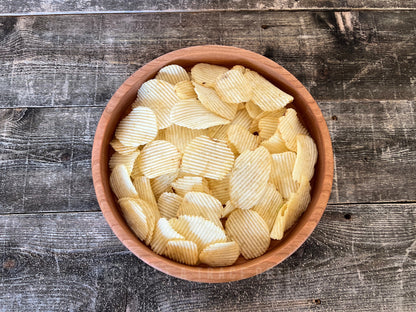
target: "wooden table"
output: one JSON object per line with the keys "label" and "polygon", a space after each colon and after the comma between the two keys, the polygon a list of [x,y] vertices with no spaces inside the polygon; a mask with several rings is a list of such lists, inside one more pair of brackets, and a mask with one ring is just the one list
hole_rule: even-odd
{"label": "wooden table", "polygon": [[[143,1],[74,1],[42,0],[38,1],[4,0],[0,3],[0,221],[0,311],[277,311],[345,310],[352,311],[416,311],[416,0],[280,1],[193,1],[189,0]],[[331,133],[336,161],[333,191],[327,210],[313,234],[295,254],[273,269],[250,279],[226,284],[202,284],[183,281],[158,272],[133,256],[114,236],[99,210],[91,180],[90,157],[95,128],[107,101],[125,78],[153,58],[179,48],[202,44],[221,44],[245,48],[269,57],[293,73],[310,91],[320,105]]]}

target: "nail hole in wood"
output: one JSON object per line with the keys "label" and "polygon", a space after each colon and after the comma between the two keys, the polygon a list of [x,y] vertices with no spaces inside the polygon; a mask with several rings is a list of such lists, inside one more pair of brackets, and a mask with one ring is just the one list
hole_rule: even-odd
{"label": "nail hole in wood", "polygon": [[320,305],[321,304],[321,300],[319,299],[315,299],[314,301],[316,305]]}
{"label": "nail hole in wood", "polygon": [[261,25],[262,30],[263,29],[267,29],[271,27],[268,25]]}
{"label": "nail hole in wood", "polygon": [[351,214],[348,213],[344,215],[344,218],[348,220],[352,219],[351,218]]}
{"label": "nail hole in wood", "polygon": [[335,115],[333,115],[332,118],[332,120],[338,120],[338,117]]}

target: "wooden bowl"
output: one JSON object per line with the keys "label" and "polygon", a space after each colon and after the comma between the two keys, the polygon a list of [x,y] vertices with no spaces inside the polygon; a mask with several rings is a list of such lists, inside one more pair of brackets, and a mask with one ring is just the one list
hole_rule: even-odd
{"label": "wooden bowl", "polygon": [[[104,110],[96,130],[92,153],[92,173],[97,199],[104,216],[114,233],[126,247],[144,262],[165,273],[185,280],[203,282],[226,282],[244,279],[261,273],[283,261],[299,248],[310,235],[318,223],[326,207],[331,191],[333,176],[333,153],[328,128],[319,107],[306,89],[295,77],[282,67],[269,59],[253,52],[238,48],[223,46],[195,46],[174,51],[157,58],[145,65],[128,78],[115,93]],[[214,268],[203,266],[189,266],[178,263],[156,254],[133,234],[120,213],[109,184],[109,170],[108,166],[109,152],[109,143],[113,136],[116,126],[121,119],[130,109],[139,88],[144,82],[154,77],[161,67],[171,64],[177,64],[189,69],[194,65],[202,62],[221,65],[229,67],[239,64],[256,71],[284,91],[294,96],[294,106],[303,123],[309,131],[317,145],[319,155],[312,184],[311,202],[305,212],[294,226],[287,232],[281,241],[273,241],[269,249],[263,256],[250,260],[240,257],[234,265],[228,267]]]}

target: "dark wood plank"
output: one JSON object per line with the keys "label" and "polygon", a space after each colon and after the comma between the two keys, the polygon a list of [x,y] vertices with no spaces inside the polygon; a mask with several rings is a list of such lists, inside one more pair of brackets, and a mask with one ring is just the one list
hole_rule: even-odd
{"label": "dark wood plank", "polygon": [[125,78],[145,63],[167,52],[187,46],[206,44],[223,44],[245,48],[262,54],[278,62],[300,79],[317,100],[352,99],[406,100],[415,98],[416,20],[416,11],[359,11],[339,13],[327,12],[239,12],[116,14],[74,16],[0,17],[0,107],[76,106],[95,105],[104,105]]}
{"label": "dark wood plank", "polygon": [[0,297],[3,311],[63,310],[82,311],[249,311],[257,310],[262,311],[342,311],[346,309],[356,311],[415,311],[416,304],[416,204],[400,204],[396,205],[330,205],[313,234],[299,250],[278,266],[256,277],[237,282],[222,284],[202,284],[188,282],[170,277],[151,268],[130,254],[113,235],[100,213],[18,215],[0,216],[0,258],[2,262]]}

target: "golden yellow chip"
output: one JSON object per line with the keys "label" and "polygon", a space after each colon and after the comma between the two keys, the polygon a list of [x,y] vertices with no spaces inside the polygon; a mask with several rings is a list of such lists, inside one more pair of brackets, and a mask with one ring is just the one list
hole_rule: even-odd
{"label": "golden yellow chip", "polygon": [[130,175],[132,179],[136,178],[140,176],[143,176],[143,174],[140,169],[140,154],[136,159],[135,161],[131,172]]}
{"label": "golden yellow chip", "polygon": [[116,129],[115,134],[116,138],[125,146],[137,147],[141,145],[145,144],[151,141],[156,137],[158,130],[155,113],[150,108],[146,107],[136,107],[123,119],[121,120]]}
{"label": "golden yellow chip", "polygon": [[146,145],[143,149],[141,153],[140,162],[140,169],[146,177],[150,179],[167,174],[176,172],[179,168],[181,155],[174,145],[166,141],[160,140],[158,141],[153,141]]}
{"label": "golden yellow chip", "polygon": [[261,119],[258,121],[259,135],[263,140],[267,140],[275,134],[278,125],[279,119],[274,117],[265,117]]}
{"label": "golden yellow chip", "polygon": [[198,99],[188,99],[186,100],[180,100],[172,109],[171,114],[171,118],[172,122],[178,125],[192,129],[206,129],[213,126],[230,123],[230,121],[217,115],[204,107]]}
{"label": "golden yellow chip", "polygon": [[253,121],[253,120],[249,115],[246,109],[242,109],[242,110],[237,111],[235,118],[232,120],[231,124],[235,125],[239,125],[248,130],[249,130]]}
{"label": "golden yellow chip", "polygon": [[143,200],[148,203],[151,207],[155,215],[156,219],[160,219],[160,215],[157,203],[154,195],[153,192],[150,181],[147,177],[143,176],[138,176],[140,177],[136,177],[133,181],[133,184],[138,194],[139,198]]}
{"label": "golden yellow chip", "polygon": [[228,103],[232,103],[237,104],[249,101],[253,93],[252,89],[252,85],[250,81],[246,79],[244,74],[243,74],[238,70],[230,70],[217,77],[215,88],[220,98],[224,101]]}
{"label": "golden yellow chip", "polygon": [[182,153],[183,153],[188,143],[189,143],[195,138],[199,136],[208,134],[208,129],[191,129],[174,124],[169,127],[165,129],[165,140],[170,142]]}
{"label": "golden yellow chip", "polygon": [[197,94],[195,92],[193,83],[190,81],[182,81],[175,84],[174,88],[175,92],[177,95],[181,100],[188,99],[197,98]]}
{"label": "golden yellow chip", "polygon": [[287,147],[291,150],[295,152],[297,151],[297,147],[296,136],[300,134],[308,135],[308,131],[304,128],[300,122],[294,109],[288,108],[284,116],[280,117],[279,122],[278,128],[281,134],[281,135],[285,142]]}
{"label": "golden yellow chip", "polygon": [[110,175],[110,184],[111,188],[118,199],[126,197],[138,197],[137,191],[136,191],[134,186],[130,178],[127,168],[123,165],[117,165],[112,171]]}
{"label": "golden yellow chip", "polygon": [[301,176],[305,176],[308,181],[312,179],[314,172],[314,167],[317,160],[318,154],[317,148],[315,143],[311,137],[304,135],[297,135],[297,157],[294,166],[292,174],[294,180],[300,183]]}
{"label": "golden yellow chip", "polygon": [[210,111],[230,121],[234,118],[237,111],[238,105],[234,104],[227,103],[222,101],[215,91],[216,90],[206,87],[202,86],[196,83],[194,83],[195,91],[201,104]]}
{"label": "golden yellow chip", "polygon": [[228,71],[229,69],[225,67],[214,65],[203,63],[199,63],[194,66],[191,70],[191,74],[192,80],[199,84],[204,86],[214,88],[217,77],[224,73]]}
{"label": "golden yellow chip", "polygon": [[162,68],[158,73],[155,78],[156,79],[167,81],[169,83],[173,85],[177,84],[179,82],[183,81],[187,81],[191,80],[186,70],[182,67],[178,65],[169,65]]}
{"label": "golden yellow chip", "polygon": [[239,103],[237,106],[237,111],[240,110],[246,109],[245,108],[245,103]]}
{"label": "golden yellow chip", "polygon": [[185,239],[195,242],[197,244],[199,252],[208,246],[214,243],[222,242],[226,242],[227,238],[224,231],[219,227],[212,222],[202,217],[198,216],[192,216],[182,215],[175,219],[171,219],[169,222],[173,229],[180,234],[185,237]]}
{"label": "golden yellow chip", "polygon": [[251,100],[254,104],[258,105],[263,111],[273,111],[278,110],[284,107],[293,101],[293,97],[279,89],[263,77],[254,71],[246,70],[244,76],[252,85],[253,90]]}
{"label": "golden yellow chip", "polygon": [[138,150],[137,147],[130,146],[126,146],[121,143],[117,138],[114,138],[110,143],[110,144],[114,150],[115,151],[121,154],[126,155],[130,154],[137,151]]}
{"label": "golden yellow chip", "polygon": [[257,148],[258,144],[258,137],[252,134],[245,128],[239,125],[232,124],[229,128],[227,133],[229,145],[235,147],[239,155],[245,151],[251,151]]}
{"label": "golden yellow chip", "polygon": [[261,216],[256,211],[237,209],[231,213],[227,220],[225,225],[227,236],[239,245],[241,253],[245,259],[252,259],[264,254],[270,245],[270,239],[268,226]]}
{"label": "golden yellow chip", "polygon": [[186,193],[194,191],[195,192],[202,192],[209,193],[209,189],[208,182],[205,178],[197,176],[185,176],[178,178],[174,183],[173,181],[172,186],[174,190],[179,196],[184,197]]}
{"label": "golden yellow chip", "polygon": [[234,155],[230,149],[224,141],[212,139],[206,136],[201,136],[196,138],[188,144],[185,150],[182,161],[182,172],[219,180],[223,178],[230,172],[234,162]]}
{"label": "golden yellow chip", "polygon": [[299,188],[296,193],[292,193],[288,201],[280,210],[275,221],[271,234],[271,238],[279,240],[283,238],[284,232],[293,226],[293,225],[307,208],[311,198],[310,193],[311,188],[309,182],[306,177],[302,176]]}
{"label": "golden yellow chip", "polygon": [[234,206],[243,209],[251,209],[259,200],[266,188],[270,176],[271,164],[271,158],[269,153],[266,148],[260,147],[253,151],[245,151],[239,156],[237,158],[231,173],[230,182],[230,199]]}
{"label": "golden yellow chip", "polygon": [[175,240],[173,241],[169,241],[166,247],[165,255],[171,259],[178,262],[189,265],[196,265],[199,259],[198,256],[198,250],[197,246],[194,242],[190,241],[182,240]]}
{"label": "golden yellow chip", "polygon": [[258,203],[251,209],[255,211],[266,221],[269,231],[271,231],[280,208],[283,204],[283,199],[280,193],[276,189],[275,184],[268,184],[266,189]]}
{"label": "golden yellow chip", "polygon": [[281,136],[281,135],[278,129],[276,129],[276,132],[267,140],[263,141],[260,145],[266,147],[271,154],[274,154],[281,153],[289,151],[289,150],[286,145],[286,143]]}
{"label": "golden yellow chip", "polygon": [[222,125],[211,127],[208,130],[208,136],[213,139],[224,140],[222,141],[227,141],[227,132],[229,128],[230,124],[225,124],[227,125]]}
{"label": "golden yellow chip", "polygon": [[160,216],[169,220],[170,219],[176,217],[177,212],[182,202],[182,197],[174,193],[165,192],[160,195],[158,202],[158,206],[160,214]]}
{"label": "golden yellow chip", "polygon": [[246,109],[250,117],[254,119],[255,118],[263,112],[258,106],[251,101],[248,101],[245,106]]}
{"label": "golden yellow chip", "polygon": [[237,209],[232,203],[229,199],[226,203],[222,213],[222,217],[225,218],[223,217],[228,217],[230,213],[234,211],[236,209]]}
{"label": "golden yellow chip", "polygon": [[151,247],[154,252],[160,255],[164,255],[165,253],[166,247],[169,241],[184,240],[185,238],[173,229],[168,220],[164,218],[160,218],[157,223],[155,229],[151,243]]}
{"label": "golden yellow chip", "polygon": [[209,246],[202,250],[199,256],[201,262],[213,267],[229,266],[235,263],[240,254],[240,250],[239,246],[236,242],[232,241],[230,242],[220,243],[216,243]]}
{"label": "golden yellow chip", "polygon": [[145,241],[149,234],[150,233],[149,228],[151,226],[151,222],[148,222],[148,217],[145,212],[142,205],[130,198],[123,198],[119,200],[119,204],[122,212],[127,223],[132,230],[137,236],[137,237],[143,241]]}
{"label": "golden yellow chip", "polygon": [[226,204],[226,203],[230,198],[229,194],[230,188],[229,186],[230,174],[227,174],[223,179],[219,180],[210,179],[208,180],[209,190],[212,195],[219,200],[222,204]]}
{"label": "golden yellow chip", "polygon": [[140,151],[138,150],[130,154],[124,155],[117,152],[114,153],[110,158],[109,165],[110,169],[114,169],[116,166],[121,165],[125,165],[128,172],[131,173],[133,169],[135,161],[139,157]]}
{"label": "golden yellow chip", "polygon": [[270,178],[270,182],[274,184],[277,188],[283,197],[283,198],[288,199],[292,193],[296,192],[299,186],[293,179],[292,173],[296,159],[296,153],[292,152],[283,152],[285,153],[272,154],[272,165]]}
{"label": "golden yellow chip", "polygon": [[159,198],[162,193],[172,191],[171,183],[177,179],[179,173],[179,169],[175,172],[171,173],[156,177],[157,178],[151,179],[151,184],[153,192],[157,200]]}
{"label": "golden yellow chip", "polygon": [[174,86],[166,81],[155,79],[151,79],[146,82],[142,85],[138,91],[138,96],[136,100],[133,104],[133,107],[142,106],[151,108],[156,116],[158,128],[162,129],[166,128],[171,125],[170,115],[173,107],[180,99],[176,94],[174,90]]}
{"label": "golden yellow chip", "polygon": [[159,130],[157,136],[153,139],[156,140],[166,140],[166,132],[167,128]]}
{"label": "golden yellow chip", "polygon": [[245,73],[246,69],[244,66],[240,65],[236,65],[232,67],[231,70],[235,70],[239,71],[243,74]]}

